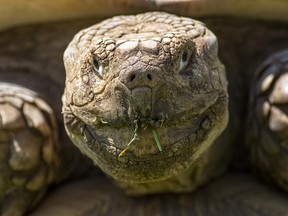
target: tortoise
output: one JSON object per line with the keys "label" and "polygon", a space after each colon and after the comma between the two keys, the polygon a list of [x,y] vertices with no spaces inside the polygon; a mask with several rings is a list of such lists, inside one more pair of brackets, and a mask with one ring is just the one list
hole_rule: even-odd
{"label": "tortoise", "polygon": [[[259,215],[286,212],[287,197],[276,190],[287,190],[286,157],[287,139],[287,89],[286,85],[288,61],[287,38],[288,32],[286,23],[240,19],[202,18],[208,27],[200,21],[163,12],[149,12],[136,15],[114,17],[96,24],[94,19],[73,22],[65,23],[20,27],[2,32],[0,36],[1,50],[0,76],[1,162],[1,215],[22,215],[37,205],[51,185],[90,173],[95,164],[115,183],[129,194],[136,196],[159,193],[187,193],[197,190],[195,197],[199,197],[203,186],[208,184],[208,191],[214,191],[207,196],[217,196],[217,190],[209,188],[209,184],[229,170],[250,173],[250,169],[267,181],[277,186],[270,191],[268,184],[259,190],[267,196],[271,195],[276,201],[260,211]],[[224,212],[249,216],[255,210],[239,206],[235,209],[228,205]],[[195,215],[218,215],[222,212],[214,212],[213,204],[208,210],[194,211]],[[93,210],[82,212],[82,215],[101,214],[94,206]],[[66,80],[61,59],[63,52],[66,72]],[[114,195],[108,190],[100,190],[102,194]],[[189,199],[195,208],[202,205]],[[35,215],[45,215],[41,208]],[[59,99],[63,92],[63,108]],[[72,35],[81,29],[93,25],[78,32],[72,40]],[[233,182],[242,177],[230,178]],[[88,156],[91,160],[84,158],[82,154]],[[179,195],[167,196],[171,199]],[[101,186],[107,184],[100,180]],[[77,147],[72,145],[68,136]],[[239,202],[246,200],[245,195]],[[226,187],[227,181],[221,186]]]}

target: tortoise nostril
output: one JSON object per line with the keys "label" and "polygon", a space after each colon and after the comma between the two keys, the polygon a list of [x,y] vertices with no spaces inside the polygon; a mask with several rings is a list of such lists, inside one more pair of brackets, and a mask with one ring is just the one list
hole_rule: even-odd
{"label": "tortoise nostril", "polygon": [[134,73],[131,75],[130,74],[129,81],[132,82],[135,80],[136,76]]}
{"label": "tortoise nostril", "polygon": [[124,78],[124,84],[126,84],[128,88],[134,88],[146,86],[151,87],[151,88],[155,86],[159,80],[159,75],[154,71],[136,70],[134,71],[130,71],[126,72],[126,73],[123,78]]}
{"label": "tortoise nostril", "polygon": [[149,81],[152,81],[153,78],[151,74],[148,73],[147,76],[146,76]]}
{"label": "tortoise nostril", "polygon": [[[136,81],[137,75],[136,73],[135,73],[133,73],[129,75],[128,80],[131,84],[133,82]],[[153,80],[153,76],[149,73],[147,73],[146,76],[146,80],[148,81],[152,81]],[[145,77],[145,76],[143,73],[144,77]]]}

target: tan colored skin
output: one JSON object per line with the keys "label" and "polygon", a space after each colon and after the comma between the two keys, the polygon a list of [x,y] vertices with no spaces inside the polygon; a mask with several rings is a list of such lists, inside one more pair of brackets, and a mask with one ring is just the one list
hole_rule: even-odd
{"label": "tan colored skin", "polygon": [[[66,127],[82,149],[90,154],[92,158],[117,179],[118,184],[126,188],[128,192],[141,194],[167,191],[188,192],[225,171],[234,146],[243,150],[243,144],[247,142],[253,151],[242,154],[246,162],[250,154],[254,167],[266,178],[270,178],[285,189],[285,182],[287,170],[286,162],[287,106],[286,93],[287,51],[274,54],[258,70],[260,74],[255,76],[255,67],[251,65],[251,59],[255,60],[271,53],[271,44],[276,45],[273,50],[283,49],[287,40],[288,31],[284,24],[263,23],[243,20],[211,19],[204,20],[219,37],[221,49],[220,56],[227,68],[229,84],[229,108],[230,116],[229,125],[221,136],[213,143],[214,139],[223,129],[214,125],[226,126],[227,97],[219,93],[223,90],[226,94],[226,84],[223,67],[218,61],[215,37],[199,22],[184,18],[178,18],[173,15],[174,27],[181,31],[181,24],[184,20],[195,24],[195,31],[188,38],[184,28],[179,35],[161,37],[161,27],[157,24],[146,27],[152,32],[141,35],[141,40],[131,40],[138,35],[129,34],[122,46],[105,39],[107,44],[93,53],[107,64],[101,79],[97,79],[97,67],[94,61],[94,72],[91,59],[92,54],[85,55],[86,45],[92,48],[95,44],[90,42],[95,35],[84,35],[76,49],[68,50],[65,56],[67,70],[73,78],[68,80],[70,94],[65,100],[66,104],[75,103],[64,109]],[[0,182],[0,211],[2,215],[20,215],[37,203],[44,193],[48,184],[74,176],[85,171],[79,160],[81,156],[73,149],[64,133],[60,113],[60,99],[64,85],[64,70],[61,59],[62,52],[75,31],[96,22],[94,20],[76,22],[72,25],[63,24],[25,27],[7,31],[0,35],[0,71],[1,81],[17,83],[22,87],[0,83],[0,136],[1,150],[0,165],[1,169]],[[243,129],[248,107],[248,90],[251,95],[248,137]],[[99,202],[115,195],[110,190],[98,190]],[[249,188],[249,193],[239,198],[240,202],[256,198],[261,204],[265,196],[251,196]],[[157,132],[163,148],[163,153],[159,152],[152,134],[153,129]],[[134,136],[134,130],[140,140],[134,140],[122,157],[118,157]],[[191,54],[186,65],[183,48],[188,43]],[[106,88],[98,94],[99,88],[93,88],[91,92],[86,91],[95,85],[96,79]],[[210,191],[203,200],[207,209],[206,200],[219,194]],[[50,119],[56,119],[60,134],[57,133]],[[126,177],[115,171],[115,164],[122,169]],[[242,205],[237,205],[231,212],[244,210]],[[106,206],[101,205],[92,211],[102,211]],[[212,205],[207,208],[213,216],[215,209]],[[88,129],[82,130],[84,123],[93,125]],[[95,140],[103,141],[97,146],[93,136],[101,134]],[[26,90],[23,86],[34,89],[37,93]],[[124,58],[116,59],[112,51]],[[113,20],[129,22],[122,17]],[[243,194],[243,188],[234,196],[238,198],[239,193]],[[259,205],[251,203],[250,210]],[[113,22],[103,26],[109,29]],[[180,77],[188,77],[191,81],[186,81]],[[269,208],[265,205],[265,211],[272,212]],[[133,203],[128,202],[127,206],[134,207]],[[180,72],[181,59],[184,66]],[[229,196],[224,194],[225,199],[230,201]],[[146,26],[140,25],[137,32]],[[165,207],[173,205],[163,202]],[[197,210],[197,214],[208,215]],[[113,78],[113,71],[119,74]],[[111,111],[110,104],[116,105]],[[166,62],[159,66],[156,62]],[[18,171],[26,167],[26,172]],[[222,187],[230,187],[224,182]],[[115,115],[124,117],[119,120]],[[95,151],[89,151],[88,145]],[[275,205],[271,203],[271,208],[275,209]],[[106,61],[107,54],[111,61]],[[185,202],[191,203],[188,197]],[[97,99],[102,103],[94,103]],[[154,17],[147,15],[149,20]],[[92,92],[85,98],[81,97]],[[135,29],[132,24],[129,29]],[[229,186],[234,185],[234,179]],[[103,34],[99,28],[99,35]],[[122,31],[115,31],[116,35]],[[163,21],[170,22],[169,18]],[[40,99],[39,93],[44,99]]]}
{"label": "tan colored skin", "polygon": [[50,107],[35,93],[27,89],[14,85],[1,83],[0,88],[0,152],[0,165],[1,169],[0,186],[0,199],[1,215],[13,215],[17,216],[22,214],[28,206],[33,207],[43,195],[48,185],[55,181],[58,169],[60,165],[58,156],[59,152],[57,145],[57,126],[54,114]]}
{"label": "tan colored skin", "polygon": [[[158,191],[191,191],[208,180],[213,174],[208,173],[202,168],[197,175],[204,176],[204,171],[206,177],[195,181],[199,176],[192,174],[195,167],[201,167],[207,151],[226,126],[228,118],[228,102],[224,68],[218,59],[217,54],[218,47],[216,37],[201,23],[188,18],[183,18],[165,13],[153,12],[134,16],[118,17],[110,19],[79,32],[69,45],[64,54],[64,59],[66,70],[66,86],[63,99],[65,124],[68,134],[76,146],[107,174],[113,177],[116,182],[126,185],[131,193],[152,193]],[[152,133],[154,129],[158,135],[163,149],[162,153],[158,150]],[[135,138],[125,153],[121,154],[134,135],[136,131]],[[181,178],[191,179],[185,185],[181,183]],[[141,188],[141,184],[145,185],[146,189]],[[228,162],[222,160],[221,165]],[[177,181],[179,185],[170,183]]]}
{"label": "tan colored skin", "polygon": [[255,170],[264,178],[274,182],[284,190],[288,191],[287,179],[288,175],[287,159],[288,139],[288,119],[287,114],[288,92],[288,49],[275,53],[264,61],[259,67],[257,71],[257,75],[255,79],[260,81],[256,87],[255,91],[251,92],[251,106],[250,121],[248,127],[252,129],[249,134],[250,136],[249,143],[251,150],[251,160],[253,169]]}

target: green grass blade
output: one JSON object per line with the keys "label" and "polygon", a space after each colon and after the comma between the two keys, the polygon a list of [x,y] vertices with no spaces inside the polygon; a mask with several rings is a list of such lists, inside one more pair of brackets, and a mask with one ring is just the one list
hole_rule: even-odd
{"label": "green grass blade", "polygon": [[152,130],[155,141],[160,152],[162,152],[162,148],[159,140],[155,130]]}

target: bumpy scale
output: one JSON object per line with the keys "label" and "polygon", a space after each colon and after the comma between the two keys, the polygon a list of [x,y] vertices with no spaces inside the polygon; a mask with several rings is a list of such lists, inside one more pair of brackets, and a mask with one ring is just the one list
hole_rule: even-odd
{"label": "bumpy scale", "polygon": [[57,126],[53,112],[47,104],[33,92],[25,88],[10,84],[0,83],[0,168],[1,172],[0,179],[0,211],[1,215],[9,215],[14,216],[21,215],[28,208],[33,207],[44,194],[47,186],[55,181],[56,177],[56,171],[59,165],[58,161],[57,142]]}

